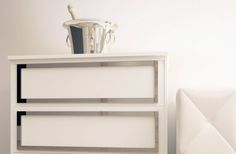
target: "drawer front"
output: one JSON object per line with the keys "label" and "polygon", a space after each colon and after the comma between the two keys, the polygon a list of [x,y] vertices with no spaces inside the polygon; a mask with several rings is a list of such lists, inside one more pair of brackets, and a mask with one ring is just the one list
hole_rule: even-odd
{"label": "drawer front", "polygon": [[104,115],[100,113],[89,115],[85,114],[81,115],[30,115],[22,116],[21,127],[21,146],[32,146],[75,147],[95,147],[118,148],[155,148],[155,120],[154,113],[127,114],[121,113],[113,113],[103,113]]}
{"label": "drawer front", "polygon": [[41,99],[74,98],[74,99],[79,98],[154,98],[154,70],[153,66],[112,66],[107,67],[82,67],[48,68],[26,68],[21,70],[21,97],[25,99]]}

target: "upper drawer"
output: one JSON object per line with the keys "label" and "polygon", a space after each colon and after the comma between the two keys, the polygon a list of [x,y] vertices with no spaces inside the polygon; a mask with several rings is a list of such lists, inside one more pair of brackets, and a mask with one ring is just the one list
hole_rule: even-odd
{"label": "upper drawer", "polygon": [[155,98],[155,67],[152,65],[142,66],[141,64],[136,66],[95,66],[77,67],[73,66],[59,67],[32,67],[21,69],[20,76],[20,91],[21,99],[68,99],[91,98]]}

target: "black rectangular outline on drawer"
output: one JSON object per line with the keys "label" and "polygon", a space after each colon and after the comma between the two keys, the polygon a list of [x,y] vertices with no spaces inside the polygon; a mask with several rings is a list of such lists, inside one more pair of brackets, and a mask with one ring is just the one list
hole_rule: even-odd
{"label": "black rectangular outline on drawer", "polygon": [[21,70],[27,68],[27,65],[25,64],[17,64],[17,103],[27,103],[27,99],[22,99],[21,94]]}
{"label": "black rectangular outline on drawer", "polygon": [[[17,64],[17,104],[26,103],[38,102],[43,103],[45,102],[50,103],[57,103],[60,101],[66,101],[75,102],[77,103],[84,102],[83,99],[87,100],[96,99],[100,99],[102,100],[98,102],[103,102],[103,100],[108,101],[106,100],[114,99],[123,102],[125,99],[128,103],[131,99],[132,102],[135,99],[142,101],[140,100],[143,99],[138,97],[134,98],[135,97],[129,98],[82,98],[82,102],[80,98],[26,98],[28,97],[22,98],[22,69],[43,68],[69,68],[74,67],[78,68],[95,67],[113,67],[117,66],[121,67],[132,66],[151,66],[153,67],[155,72],[154,75],[154,84],[155,82],[154,89],[154,96],[149,98],[143,98],[145,99],[149,99],[150,103],[159,103],[158,100],[158,93],[157,95],[158,89],[158,60],[145,60],[143,61],[139,60],[131,61],[133,60],[128,60],[126,61],[98,61],[85,63],[83,62],[78,62],[66,63],[62,62],[52,63],[39,63],[21,64]],[[96,65],[99,64],[101,65]]]}
{"label": "black rectangular outline on drawer", "polygon": [[26,112],[24,111],[17,111],[17,126],[21,126],[21,116],[25,116],[26,114]]}

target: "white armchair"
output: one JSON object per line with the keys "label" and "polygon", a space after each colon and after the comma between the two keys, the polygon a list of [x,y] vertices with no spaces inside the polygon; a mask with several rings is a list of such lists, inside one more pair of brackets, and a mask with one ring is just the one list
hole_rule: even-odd
{"label": "white armchair", "polygon": [[232,90],[215,90],[211,91],[203,90],[198,90],[180,89],[177,94],[177,146],[177,154],[236,154],[236,91]]}

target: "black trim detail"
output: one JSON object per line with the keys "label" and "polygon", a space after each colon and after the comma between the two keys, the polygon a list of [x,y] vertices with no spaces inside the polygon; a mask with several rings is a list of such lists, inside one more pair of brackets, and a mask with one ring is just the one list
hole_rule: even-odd
{"label": "black trim detail", "polygon": [[17,64],[17,103],[25,103],[28,101],[26,99],[22,99],[21,96],[21,70],[27,68],[27,65],[25,64]]}
{"label": "black trim detail", "polygon": [[25,116],[26,114],[26,112],[24,111],[17,111],[17,126],[21,126],[21,116]]}

